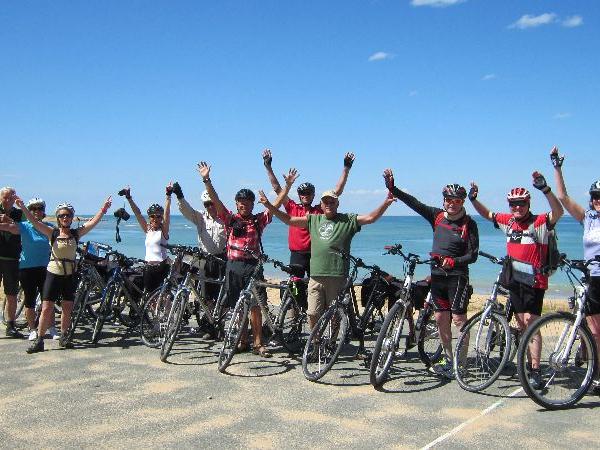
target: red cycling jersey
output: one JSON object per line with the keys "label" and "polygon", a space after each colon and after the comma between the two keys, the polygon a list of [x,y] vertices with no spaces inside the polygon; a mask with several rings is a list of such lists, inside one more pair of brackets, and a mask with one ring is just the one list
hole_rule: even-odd
{"label": "red cycling jersey", "polygon": [[[288,237],[289,247],[290,251],[295,251],[310,252],[310,235],[308,229],[296,227],[289,227]],[[320,205],[305,207],[301,204],[299,204],[290,199],[284,206],[287,213],[293,217],[302,217],[311,214],[323,214],[323,212]]]}

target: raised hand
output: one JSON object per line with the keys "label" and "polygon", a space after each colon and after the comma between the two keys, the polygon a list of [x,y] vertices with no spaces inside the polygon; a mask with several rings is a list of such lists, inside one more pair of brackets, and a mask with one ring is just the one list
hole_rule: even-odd
{"label": "raised hand", "polygon": [[19,196],[15,196],[14,199],[15,204],[21,209],[26,209],[25,203],[23,201]]}
{"label": "raised hand", "polygon": [[545,194],[549,192],[550,188],[547,184],[545,177],[544,177],[540,172],[536,171],[532,173],[533,181],[533,186],[537,189],[541,191]]}
{"label": "raised hand", "polygon": [[472,181],[470,184],[470,188],[468,193],[468,197],[470,201],[473,201],[477,199],[478,191],[478,187],[476,183]]}
{"label": "raised hand", "polygon": [[124,196],[128,199],[132,198],[131,197],[131,193],[130,192],[131,190],[129,185],[119,191],[118,194],[120,196]]}
{"label": "raised hand", "polygon": [[385,185],[387,189],[391,192],[393,189],[395,185],[394,175],[393,174],[392,169],[388,168],[384,170],[383,175]]}
{"label": "raised hand", "polygon": [[270,202],[265,194],[263,190],[259,190],[258,193],[259,194],[258,201],[265,206],[270,205]]}
{"label": "raised hand", "polygon": [[171,181],[166,187],[165,190],[167,196],[171,197],[171,196],[173,193],[173,185]]}
{"label": "raised hand", "polygon": [[172,191],[176,196],[179,200],[180,199],[184,197],[180,184],[176,181],[174,184],[173,182]]}
{"label": "raised hand", "polygon": [[271,150],[269,149],[265,149],[262,154],[263,160],[263,162],[266,167],[271,167],[272,161],[272,157]]}
{"label": "raised hand", "polygon": [[287,186],[292,186],[299,176],[299,174],[295,168],[290,168],[287,175],[283,173],[283,177],[285,181]]}
{"label": "raised hand", "polygon": [[211,166],[206,163],[205,161],[201,161],[197,166],[197,169],[203,179],[208,179],[210,178],[210,174]]}
{"label": "raised hand", "polygon": [[354,153],[350,152],[346,153],[343,161],[344,163],[344,167],[348,168],[349,169],[351,168],[355,159],[355,157]]}
{"label": "raised hand", "polygon": [[388,191],[387,196],[384,202],[388,206],[397,201],[397,200],[393,195],[391,191]]}
{"label": "raised hand", "polygon": [[109,196],[105,201],[102,207],[103,214],[104,213],[106,213],[111,206],[112,204],[112,196]]}
{"label": "raised hand", "polygon": [[551,150],[550,154],[550,158],[552,163],[555,168],[561,168],[562,165],[564,160],[564,156],[559,155],[559,151],[557,147],[555,145]]}

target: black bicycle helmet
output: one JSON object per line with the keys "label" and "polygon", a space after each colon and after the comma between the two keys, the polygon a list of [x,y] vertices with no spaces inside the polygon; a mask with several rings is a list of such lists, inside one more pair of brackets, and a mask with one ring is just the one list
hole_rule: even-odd
{"label": "black bicycle helmet", "polygon": [[591,186],[589,192],[590,195],[594,193],[600,193],[600,180],[596,180]]}
{"label": "black bicycle helmet", "polygon": [[152,204],[148,209],[147,211],[148,215],[161,214],[165,213],[164,212],[164,210],[162,206],[158,204]]}
{"label": "black bicycle helmet", "polygon": [[255,195],[250,189],[244,188],[238,191],[235,196],[235,201],[244,200],[249,200],[253,202],[255,201]]}
{"label": "black bicycle helmet", "polygon": [[315,193],[315,186],[309,182],[305,182],[305,183],[300,184],[297,189],[298,195],[314,195]]}
{"label": "black bicycle helmet", "polygon": [[467,192],[465,188],[456,183],[454,184],[449,184],[444,187],[442,191],[444,198],[459,198],[464,200],[467,196]]}

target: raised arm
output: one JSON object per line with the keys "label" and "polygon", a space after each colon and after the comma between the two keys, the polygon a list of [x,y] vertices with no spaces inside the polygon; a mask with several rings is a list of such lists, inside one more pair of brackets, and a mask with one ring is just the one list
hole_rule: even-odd
{"label": "raised arm", "polygon": [[177,181],[173,185],[173,193],[176,195],[178,208],[182,215],[193,223],[199,226],[199,218],[200,214],[199,211],[195,210],[184,197],[181,187]]}
{"label": "raised arm", "polygon": [[210,174],[211,166],[206,163],[205,161],[201,161],[198,165],[198,169],[197,169],[201,176],[206,189],[211,199],[215,205],[216,211],[219,216],[223,215],[226,211],[226,209],[213,186],[210,178]]}
{"label": "raised arm", "polygon": [[79,228],[79,235],[80,237],[86,234],[92,230],[100,221],[106,213],[110,207],[112,203],[112,198],[110,195],[105,201],[100,209],[92,219],[86,222],[83,226]]}
{"label": "raised arm", "polygon": [[17,196],[15,199],[15,203],[23,212],[26,217],[37,230],[44,235],[49,239],[52,237],[53,227],[47,225],[37,220],[33,215],[27,208],[21,198]]}
{"label": "raised arm", "polygon": [[171,198],[173,191],[173,185],[171,181],[167,187],[166,185],[166,194],[164,210],[163,215],[163,225],[162,230],[167,240],[169,238],[170,220],[170,216]]}
{"label": "raised arm", "polygon": [[351,168],[355,159],[354,153],[349,152],[345,154],[344,160],[344,164],[342,172],[340,177],[334,189],[335,195],[341,196],[345,187],[349,174]]}
{"label": "raised arm", "polygon": [[385,185],[389,192],[404,203],[410,208],[419,214],[433,226],[437,215],[441,210],[438,208],[426,205],[421,202],[414,197],[407,193],[402,191],[395,186],[395,179],[392,170],[388,168],[384,170],[383,176]]}
{"label": "raised arm", "polygon": [[476,211],[484,218],[490,221],[493,221],[493,213],[484,205],[478,200],[478,187],[476,183],[472,181],[470,185],[470,191],[469,189],[468,197]]}
{"label": "raised arm", "polygon": [[128,202],[143,232],[147,233],[148,229],[148,225],[139,208],[133,199],[130,192],[130,187],[128,186],[122,189],[119,193],[119,195],[124,195]]}
{"label": "raised arm", "polygon": [[568,195],[562,172],[562,165],[564,161],[564,156],[560,156],[558,149],[555,145],[551,151],[550,155],[551,161],[554,167],[554,176],[557,190],[558,198],[561,203],[573,218],[580,222],[584,221],[585,209],[576,202]]}
{"label": "raised arm", "polygon": [[286,213],[276,208],[268,199],[263,191],[259,189],[259,197],[258,201],[262,204],[275,216],[287,225],[302,228],[308,228],[308,216],[293,217]]}
{"label": "raised arm", "polygon": [[373,223],[379,219],[393,202],[396,200],[391,192],[389,192],[381,205],[370,213],[365,215],[357,215],[357,221],[360,226],[365,225]]}
{"label": "raised arm", "polygon": [[540,172],[536,171],[532,173],[533,181],[533,186],[544,194],[551,208],[551,211],[549,215],[549,220],[551,224],[556,224],[560,218],[564,214],[564,210],[560,202],[551,190],[552,189],[548,186],[544,176]]}
{"label": "raised arm", "polygon": [[299,174],[295,168],[290,168],[287,175],[283,175],[285,182],[284,188],[280,190],[277,197],[273,203],[273,206],[277,209],[290,198],[288,196],[290,190],[292,186],[299,176]]}

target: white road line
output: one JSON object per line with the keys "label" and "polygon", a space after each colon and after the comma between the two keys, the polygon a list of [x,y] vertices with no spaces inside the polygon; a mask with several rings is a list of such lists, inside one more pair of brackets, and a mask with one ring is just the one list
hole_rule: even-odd
{"label": "white road line", "polygon": [[427,450],[444,441],[450,437],[456,434],[464,428],[475,421],[491,412],[501,405],[508,398],[510,398],[518,394],[523,391],[523,388],[518,388],[507,397],[503,399],[496,402],[490,406],[483,410],[477,415],[460,424],[456,427],[445,434],[439,437],[422,448],[421,450]]}

